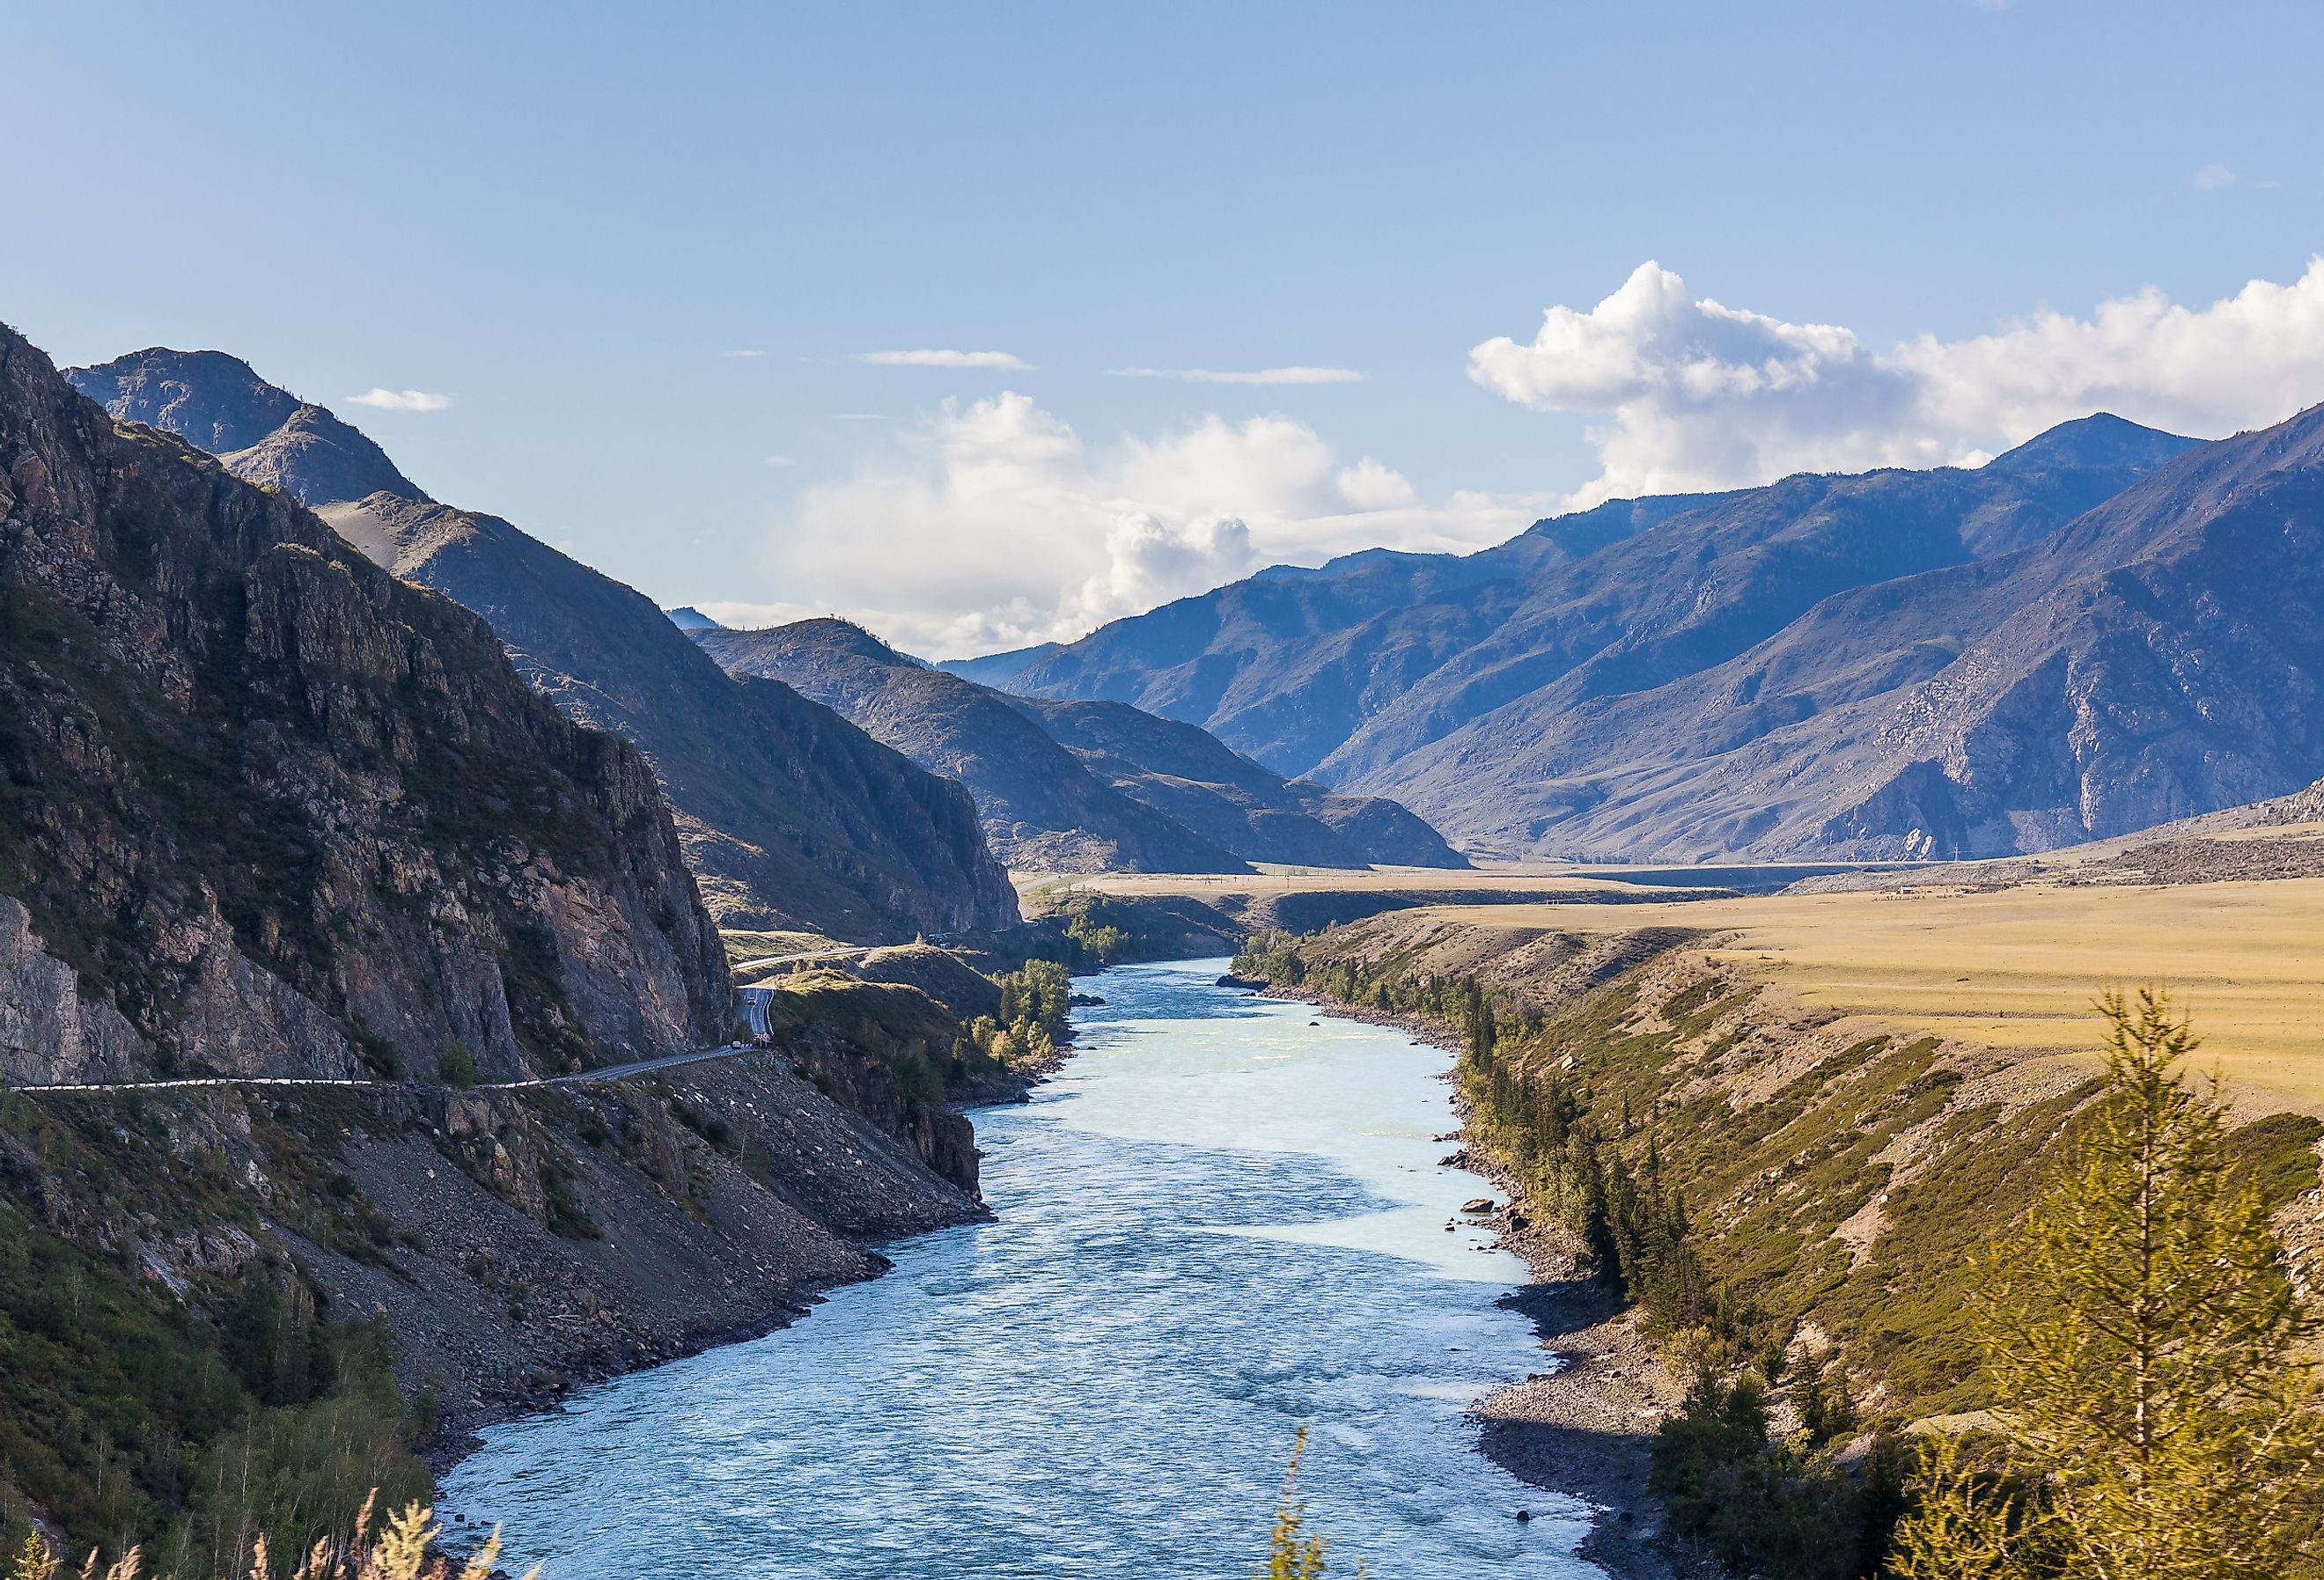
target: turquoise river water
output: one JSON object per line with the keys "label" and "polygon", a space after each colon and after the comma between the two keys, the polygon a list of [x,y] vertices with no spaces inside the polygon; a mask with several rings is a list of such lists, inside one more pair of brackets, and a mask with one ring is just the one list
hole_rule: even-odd
{"label": "turquoise river water", "polygon": [[1077,1057],[1028,1104],[975,1114],[993,1219],[890,1246],[894,1271],[833,1294],[791,1328],[586,1390],[554,1412],[499,1426],[445,1479],[445,1509],[504,1525],[512,1573],[540,1562],[551,1580],[667,1575],[831,1580],[1233,1580],[1260,1562],[1273,1498],[1297,1426],[1312,1428],[1305,1491],[1339,1575],[1363,1556],[1377,1580],[1594,1576],[1570,1551],[1587,1528],[1579,1504],[1523,1485],[1475,1452],[1468,1401],[1545,1363],[1526,1321],[1499,1305],[1523,1269],[1472,1229],[1443,1227],[1482,1180],[1437,1165],[1452,1121],[1443,1054],[1401,1035],[1213,985],[1223,960],[1122,968],[1079,984],[1108,1002],[1075,1012]]}

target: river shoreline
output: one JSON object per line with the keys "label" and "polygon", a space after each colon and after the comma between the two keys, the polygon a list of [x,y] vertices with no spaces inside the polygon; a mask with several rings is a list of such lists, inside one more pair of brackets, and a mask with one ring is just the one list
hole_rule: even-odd
{"label": "river shoreline", "polygon": [[[677,1341],[646,1347],[622,1347],[568,1361],[529,1394],[491,1400],[445,1417],[431,1436],[415,1452],[438,1481],[484,1446],[482,1434],[493,1427],[555,1411],[574,1392],[729,1346],[754,1342],[792,1327],[837,1292],[888,1275],[896,1266],[886,1248],[926,1234],[992,1219],[994,1214],[979,1195],[973,1210],[931,1223],[903,1236],[862,1242],[855,1247],[869,1265],[862,1276],[827,1280],[793,1290],[786,1303],[726,1326],[687,1330]],[[1059,1040],[1048,1059],[1027,1064],[974,1087],[945,1105],[948,1112],[972,1116],[979,1111],[1020,1105],[1066,1066],[1075,1051],[1069,1036]]]}
{"label": "river shoreline", "polygon": [[[1479,1452],[1530,1486],[1580,1498],[1593,1509],[1592,1530],[1574,1552],[1618,1580],[1692,1580],[1718,1574],[1671,1551],[1664,1535],[1661,1502],[1647,1488],[1655,1428],[1680,1406],[1684,1389],[1663,1365],[1639,1331],[1637,1313],[1622,1311],[1600,1282],[1583,1272],[1574,1239],[1561,1228],[1531,1223],[1517,1210],[1515,1182],[1505,1171],[1463,1147],[1443,1160],[1491,1179],[1502,1194],[1493,1217],[1498,1243],[1526,1262],[1531,1280],[1502,1302],[1529,1318],[1556,1368],[1491,1393],[1473,1403],[1469,1417],[1480,1425]],[[1235,983],[1264,996],[1308,1004],[1325,1016],[1396,1030],[1427,1046],[1457,1054],[1460,1041],[1449,1029],[1424,1016],[1388,1011],[1360,1011],[1304,993],[1237,978]],[[1466,1123],[1465,1105],[1455,1093],[1455,1112]]]}
{"label": "river shoreline", "polygon": [[[1562,1231],[1532,1225],[1508,1206],[1511,1180],[1463,1150],[1442,1160],[1489,1178],[1504,1198],[1490,1222],[1497,1243],[1526,1262],[1529,1281],[1501,1298],[1500,1306],[1527,1318],[1554,1367],[1473,1401],[1467,1414],[1479,1429],[1475,1448],[1520,1483],[1581,1501],[1590,1508],[1591,1529],[1572,1551],[1618,1580],[1678,1580],[1697,1571],[1674,1563],[1660,1543],[1660,1505],[1646,1486],[1654,1427],[1676,1403],[1679,1392],[1637,1333],[1634,1319],[1618,1313],[1596,1280],[1582,1276]],[[853,1279],[813,1290],[772,1319],[700,1336],[679,1351],[639,1356],[632,1365],[616,1357],[548,1396],[457,1423],[428,1456],[440,1476],[484,1446],[479,1431],[504,1421],[556,1411],[572,1385],[602,1382],[787,1329]],[[1358,1012],[1246,981],[1236,984],[1269,998],[1307,1004],[1323,1016],[1390,1029],[1429,1046],[1453,1052],[1458,1043],[1443,1027],[1411,1015]],[[1014,1106],[1070,1063],[1076,1050],[1061,1045],[1056,1058],[1013,1090],[979,1091],[954,1111],[972,1112]],[[896,1266],[880,1247],[866,1244],[876,1280]]]}

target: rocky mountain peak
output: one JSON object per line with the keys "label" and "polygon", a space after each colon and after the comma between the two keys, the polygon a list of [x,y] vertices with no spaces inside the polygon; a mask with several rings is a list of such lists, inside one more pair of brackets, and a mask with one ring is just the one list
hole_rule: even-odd
{"label": "rocky mountain peak", "polygon": [[65,378],[114,417],[172,432],[220,459],[230,472],[248,482],[280,489],[312,508],[385,492],[404,499],[429,500],[372,439],[329,411],[264,380],[242,360],[217,351],[184,352],[156,346],[90,367],[63,370]]}
{"label": "rocky mountain peak", "polygon": [[1987,462],[1987,469],[2028,472],[2062,468],[2122,467],[2141,473],[2160,467],[2203,442],[2147,427],[2104,411],[2057,425]]}

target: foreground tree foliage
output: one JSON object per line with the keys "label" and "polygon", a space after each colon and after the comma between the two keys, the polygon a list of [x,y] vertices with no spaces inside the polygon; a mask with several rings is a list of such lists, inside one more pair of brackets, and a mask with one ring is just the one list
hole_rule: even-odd
{"label": "foreground tree foliage", "polygon": [[2317,1369],[2305,1346],[2318,1335],[2258,1187],[2236,1178],[2227,1146],[2226,1110],[2217,1089],[2191,1090],[2178,1069],[2197,1041],[2163,993],[2143,989],[2133,1001],[2111,993],[2098,1005],[2108,1025],[2105,1094],[2069,1136],[2066,1156],[2029,1214],[1984,1259],[1976,1333],[1999,1402],[1991,1431],[1933,1446],[1918,1481],[1918,1510],[1900,1526],[1890,1573],[1903,1580],[2281,1580],[2324,1574],[2324,1424]]}
{"label": "foreground tree foliage", "polygon": [[965,1058],[971,1050],[1013,1070],[1046,1068],[1056,1060],[1057,1040],[1064,1034],[1071,1006],[1071,985],[1065,965],[1036,957],[1017,970],[992,978],[1002,993],[1000,1016],[978,1016],[966,1024],[956,1039],[955,1058]]}

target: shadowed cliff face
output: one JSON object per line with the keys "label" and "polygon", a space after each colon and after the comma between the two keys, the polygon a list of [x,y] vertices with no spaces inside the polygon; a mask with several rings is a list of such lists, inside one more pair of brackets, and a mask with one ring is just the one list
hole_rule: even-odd
{"label": "shadowed cliff face", "polygon": [[706,904],[724,925],[747,929],[802,928],[860,940],[905,940],[916,934],[1006,929],[1019,920],[1014,891],[984,841],[970,796],[778,680],[729,677],[645,597],[530,539],[503,520],[382,495],[324,510],[325,518],[400,576],[439,591],[484,616],[503,641],[517,669],[571,717],[637,742],[659,771]]}
{"label": "shadowed cliff face", "polygon": [[392,1069],[429,1072],[456,1041],[488,1076],[549,1071],[701,1045],[723,1035],[729,1010],[724,959],[646,761],[620,740],[574,725],[521,682],[484,624],[445,600],[393,580],[290,499],[247,485],[169,435],[116,425],[13,332],[0,331],[0,1000],[15,1021],[0,1042],[0,1074],[13,1080],[132,1077],[174,1072],[353,1076]]}
{"label": "shadowed cliff face", "polygon": [[67,375],[115,415],[168,429],[214,452],[234,475],[284,490],[311,507],[379,564],[484,616],[521,673],[573,719],[627,738],[645,752],[662,784],[706,905],[723,925],[752,929],[803,929],[869,942],[908,938],[917,933],[1007,929],[1020,919],[1006,873],[987,850],[969,797],[779,684],[731,680],[647,599],[496,519],[438,505],[408,481],[368,438],[219,353],[152,349]]}

